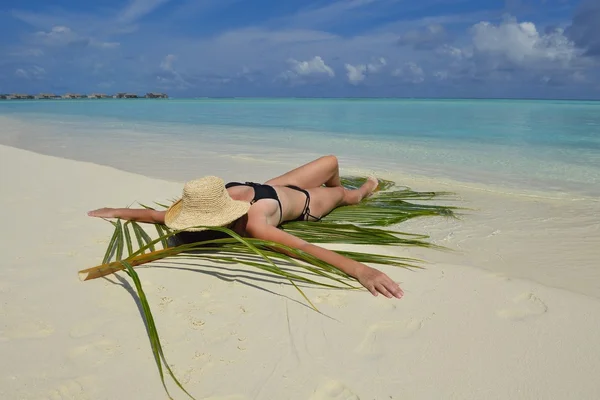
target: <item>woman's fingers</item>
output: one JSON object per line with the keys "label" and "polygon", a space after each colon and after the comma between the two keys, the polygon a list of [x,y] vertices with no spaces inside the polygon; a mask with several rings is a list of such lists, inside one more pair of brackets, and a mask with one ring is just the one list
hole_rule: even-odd
{"label": "woman's fingers", "polygon": [[107,218],[111,218],[113,215],[113,209],[109,208],[102,208],[94,210],[88,212],[88,216],[94,217]]}
{"label": "woman's fingers", "polygon": [[400,287],[396,282],[390,281],[386,286],[387,290],[395,297],[397,298],[401,298],[404,294],[402,289]]}
{"label": "woman's fingers", "polygon": [[382,293],[382,294],[388,298],[392,298],[393,296],[387,289],[384,284],[378,284],[377,287],[378,292]]}
{"label": "woman's fingers", "polygon": [[380,287],[379,292],[383,294],[389,298],[393,297],[400,298],[403,296],[403,291],[397,283],[393,281],[389,277],[385,276],[385,278],[380,283]]}
{"label": "woman's fingers", "polygon": [[379,294],[378,290],[376,289],[375,285],[370,285],[366,287],[370,292],[373,296],[377,297]]}

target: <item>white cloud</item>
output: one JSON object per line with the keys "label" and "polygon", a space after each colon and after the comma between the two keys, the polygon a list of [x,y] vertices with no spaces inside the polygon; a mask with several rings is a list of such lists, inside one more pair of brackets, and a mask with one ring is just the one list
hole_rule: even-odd
{"label": "white cloud", "polygon": [[168,54],[161,62],[159,66],[162,71],[156,75],[156,79],[159,84],[166,88],[174,88],[183,89],[188,88],[192,86],[182,75],[182,74],[175,69],[174,64],[177,59],[177,56],[173,54]]}
{"label": "white cloud", "polygon": [[100,42],[92,41],[91,44],[93,46],[106,49],[112,49],[120,46],[120,43],[118,42]]}
{"label": "white cloud", "polygon": [[23,69],[20,68],[16,70],[15,73],[16,76],[21,78],[25,78],[27,79],[29,77],[27,72]]}
{"label": "white cloud", "polygon": [[65,45],[76,40],[78,37],[69,27],[63,26],[53,26],[49,32],[39,31],[34,34],[35,37],[39,39],[39,41],[46,45],[59,45]]}
{"label": "white cloud", "polygon": [[357,85],[364,81],[368,74],[374,74],[380,72],[387,64],[386,58],[381,57],[374,62],[366,64],[350,65],[352,64],[344,64],[347,72],[347,77],[350,84]]}
{"label": "white cloud", "polygon": [[393,71],[391,75],[398,77],[407,82],[414,83],[421,83],[425,81],[425,74],[422,68],[417,64],[413,62],[407,62],[402,66]]}
{"label": "white cloud", "polygon": [[239,81],[248,82],[255,82],[259,80],[262,76],[262,72],[261,71],[252,69],[247,66],[243,66],[241,71],[235,74],[235,78]]}
{"label": "white cloud", "polygon": [[122,10],[118,17],[118,21],[127,23],[129,22],[133,22],[155,10],[157,8],[170,0],[132,0],[126,8]]}
{"label": "white cloud", "polygon": [[510,18],[497,25],[484,21],[474,25],[471,29],[472,41],[475,52],[488,57],[495,57],[502,61],[508,62],[516,66],[527,67],[539,66],[549,62],[566,66],[583,53],[564,34],[563,30],[559,29],[541,35],[533,22],[524,22],[518,23],[516,19]]}
{"label": "white cloud", "polygon": [[325,63],[325,61],[320,56],[316,56],[311,59],[306,61],[300,61],[293,59],[287,60],[291,67],[289,69],[278,76],[275,80],[282,80],[294,84],[308,83],[325,79],[330,79],[334,77],[335,73],[333,69]]}
{"label": "white cloud", "polygon": [[46,72],[44,68],[37,66],[33,66],[32,69],[34,71],[38,74],[45,74],[45,72]]}
{"label": "white cloud", "polygon": [[467,48],[459,48],[446,44],[437,48],[435,51],[437,54],[450,56],[452,58],[458,60],[472,57],[472,51]]}
{"label": "white cloud", "polygon": [[347,76],[350,83],[355,85],[361,82],[365,79],[366,65],[360,65],[354,66],[350,64],[344,64],[347,71]]}
{"label": "white cloud", "polygon": [[325,63],[323,59],[319,56],[315,56],[313,59],[306,61],[299,61],[292,59],[288,61],[291,65],[290,71],[299,76],[322,75],[326,75],[330,77],[334,77],[335,73],[333,69]]}
{"label": "white cloud", "polygon": [[110,49],[118,47],[121,44],[117,42],[106,42],[100,41],[84,36],[80,35],[67,26],[59,25],[52,27],[49,32],[43,31],[37,31],[33,36],[35,41],[46,46],[55,47],[78,45],[82,47],[85,47],[89,46],[106,49]]}
{"label": "white cloud", "polygon": [[533,22],[518,22],[514,17],[508,17],[498,24],[484,21],[474,24],[468,31],[470,43],[459,47],[446,44],[436,48],[435,53],[450,59],[443,66],[430,60],[429,66],[438,71],[432,75],[439,80],[451,79],[456,80],[523,81],[547,83],[558,85],[581,82],[581,74],[575,74],[576,71],[588,70],[594,66],[583,55],[583,50],[576,47],[574,43],[568,39],[562,29],[553,29],[540,32]]}
{"label": "white cloud", "polygon": [[160,64],[160,68],[166,71],[173,71],[173,62],[176,60],[176,56],[172,54],[168,54]]}
{"label": "white cloud", "polygon": [[33,66],[31,67],[26,69],[22,68],[19,68],[15,70],[15,76],[25,79],[41,79],[45,76],[46,72],[44,68],[37,66]]}
{"label": "white cloud", "polygon": [[378,60],[372,63],[367,64],[367,70],[368,72],[377,73],[387,65],[387,62],[385,58],[381,57]]}
{"label": "white cloud", "polygon": [[437,79],[441,81],[448,79],[449,75],[448,71],[441,70],[433,73],[433,76]]}

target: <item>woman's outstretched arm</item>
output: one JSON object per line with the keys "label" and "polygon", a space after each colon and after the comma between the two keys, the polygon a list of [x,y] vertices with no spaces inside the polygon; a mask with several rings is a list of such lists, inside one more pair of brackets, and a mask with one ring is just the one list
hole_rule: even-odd
{"label": "woman's outstretched arm", "polygon": [[116,208],[115,208],[102,208],[88,212],[88,216],[103,218],[118,218],[126,220],[149,223],[155,223],[164,224],[165,211],[159,211],[147,209]]}
{"label": "woman's outstretched arm", "polygon": [[333,251],[314,245],[284,231],[265,223],[253,223],[249,221],[246,227],[247,233],[252,237],[263,240],[275,242],[283,245],[303,251],[324,261],[336,267],[347,274],[355,278],[376,297],[380,293],[389,298],[395,297],[400,299],[403,295],[403,292],[399,285],[383,272],[341,255]]}

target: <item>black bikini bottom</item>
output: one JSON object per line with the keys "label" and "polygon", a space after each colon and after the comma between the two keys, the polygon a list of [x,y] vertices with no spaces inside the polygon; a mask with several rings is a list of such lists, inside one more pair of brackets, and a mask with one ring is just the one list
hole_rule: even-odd
{"label": "black bikini bottom", "polygon": [[317,221],[321,221],[321,218],[314,216],[310,214],[310,195],[307,190],[306,190],[294,185],[286,185],[286,187],[299,191],[305,194],[306,198],[306,200],[304,208],[302,214],[297,218],[292,221],[307,221],[309,216],[313,218]]}

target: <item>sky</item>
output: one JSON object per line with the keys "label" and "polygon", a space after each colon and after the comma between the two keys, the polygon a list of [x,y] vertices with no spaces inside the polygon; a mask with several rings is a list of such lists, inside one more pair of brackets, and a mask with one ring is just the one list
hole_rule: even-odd
{"label": "sky", "polygon": [[284,96],[295,97],[427,97],[563,98],[600,99],[600,0],[333,0],[329,1],[293,0],[97,0],[93,2],[77,0],[28,0],[0,3],[0,93],[66,93],[165,92],[174,97]]}

